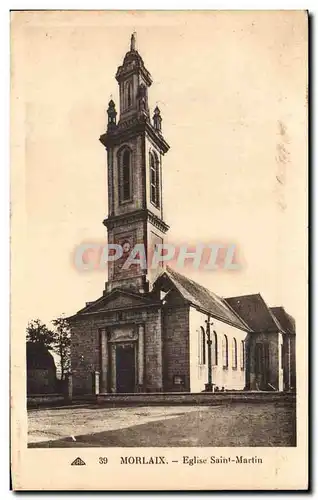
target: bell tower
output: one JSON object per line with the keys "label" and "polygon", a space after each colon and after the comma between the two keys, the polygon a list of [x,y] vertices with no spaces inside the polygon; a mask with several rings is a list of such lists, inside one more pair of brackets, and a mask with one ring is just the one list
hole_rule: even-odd
{"label": "bell tower", "polygon": [[[121,258],[108,262],[108,281],[106,285],[105,294],[115,288],[131,289],[136,292],[144,293],[150,290],[158,271],[150,268],[152,255],[156,245],[163,243],[164,235],[168,229],[163,217],[162,174],[162,160],[169,147],[162,134],[162,119],[158,105],[155,109],[151,120],[148,102],[148,91],[152,83],[152,78],[136,48],[135,34],[131,34],[130,50],[126,53],[122,65],[118,67],[116,77],[119,87],[119,121],[113,99],[109,102],[107,112],[108,119],[107,130],[99,139],[107,151],[108,189],[108,216],[103,222],[107,229],[108,243],[119,245],[122,249]],[[143,248],[146,261],[139,252],[135,254],[137,248]],[[143,264],[131,263],[132,259]]]}

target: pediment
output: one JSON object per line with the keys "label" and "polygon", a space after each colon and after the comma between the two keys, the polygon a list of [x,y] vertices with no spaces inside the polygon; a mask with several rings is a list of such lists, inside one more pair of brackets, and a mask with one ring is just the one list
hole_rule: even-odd
{"label": "pediment", "polygon": [[115,290],[105,295],[95,301],[87,305],[84,309],[80,310],[77,314],[85,314],[102,312],[115,310],[126,309],[145,306],[150,304],[154,301],[145,296],[132,293],[121,290]]}

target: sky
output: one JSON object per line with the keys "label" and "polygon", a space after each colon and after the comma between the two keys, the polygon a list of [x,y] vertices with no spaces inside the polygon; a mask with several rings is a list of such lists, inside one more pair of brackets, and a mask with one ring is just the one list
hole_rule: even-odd
{"label": "sky", "polygon": [[302,318],[306,298],[307,157],[306,100],[307,70],[307,20],[304,13],[280,11],[236,12],[34,12],[15,13],[12,20],[12,71],[14,110],[13,117],[15,152],[23,150],[23,161],[12,175],[12,190],[13,243],[21,237],[22,251],[14,278],[25,289],[23,306],[28,320],[38,317],[46,323],[61,314],[71,315],[102,294],[107,276],[105,271],[83,272],[76,270],[73,262],[75,248],[83,242],[106,242],[106,229],[101,222],[107,215],[106,151],[98,140],[106,128],[106,108],[111,95],[118,107],[118,85],[114,76],[129,46],[131,32],[136,31],[137,48],[153,78],[153,84],[149,90],[149,103],[152,111],[156,104],[161,108],[163,133],[171,148],[163,160],[163,197],[165,220],[170,226],[168,241],[194,244],[200,242],[228,242],[237,246],[242,267],[239,271],[192,271],[188,268],[183,272],[223,297],[260,292],[270,306],[283,305],[294,316]]}

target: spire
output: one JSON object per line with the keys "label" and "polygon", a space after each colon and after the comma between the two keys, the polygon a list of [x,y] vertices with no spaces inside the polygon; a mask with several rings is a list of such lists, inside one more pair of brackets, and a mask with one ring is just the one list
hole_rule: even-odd
{"label": "spire", "polygon": [[[142,77],[142,80],[149,88],[152,83],[151,76],[149,72],[146,68],[143,60],[137,49],[136,36],[135,30],[131,35],[129,51],[125,54],[122,65],[118,67],[116,75],[116,79],[118,82],[120,84],[126,80],[131,77],[132,73],[139,74],[138,78]],[[141,81],[137,83],[141,83]]]}
{"label": "spire", "polygon": [[133,32],[131,36],[130,51],[135,51],[136,49],[136,32]]}

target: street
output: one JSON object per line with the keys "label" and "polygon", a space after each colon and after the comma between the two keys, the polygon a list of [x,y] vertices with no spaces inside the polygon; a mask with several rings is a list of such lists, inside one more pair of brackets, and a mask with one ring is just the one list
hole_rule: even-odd
{"label": "street", "polygon": [[272,403],[236,403],[216,406],[166,406],[111,408],[105,408],[92,405],[84,405],[76,407],[61,407],[57,408],[28,410],[28,447],[130,447],[209,446],[213,447],[228,446],[296,446],[296,412],[294,404]]}

